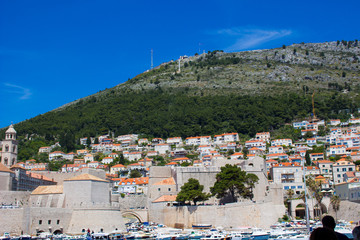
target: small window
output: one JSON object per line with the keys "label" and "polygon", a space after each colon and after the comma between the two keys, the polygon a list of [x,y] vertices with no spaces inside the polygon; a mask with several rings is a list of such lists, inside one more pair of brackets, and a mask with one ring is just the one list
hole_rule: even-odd
{"label": "small window", "polygon": [[168,188],[168,191],[171,191],[171,188]]}
{"label": "small window", "polygon": [[42,220],[39,220],[39,225],[43,224],[42,223]]}
{"label": "small window", "polygon": [[51,220],[48,220],[48,224],[51,224]]}
{"label": "small window", "polygon": [[160,191],[160,188],[158,188],[158,191]]}
{"label": "small window", "polygon": [[60,220],[57,220],[57,224],[60,224]]}

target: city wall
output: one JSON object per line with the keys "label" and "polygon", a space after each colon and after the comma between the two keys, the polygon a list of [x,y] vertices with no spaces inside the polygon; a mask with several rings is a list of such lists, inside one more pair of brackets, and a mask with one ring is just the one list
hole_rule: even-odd
{"label": "city wall", "polygon": [[131,209],[144,209],[148,207],[148,198],[147,196],[142,194],[143,195],[128,195],[123,198],[119,195],[117,195],[119,204],[121,210]]}
{"label": "city wall", "polygon": [[28,206],[29,204],[29,200],[31,192],[25,191],[0,191],[0,204],[10,205]]}
{"label": "city wall", "polygon": [[17,208],[19,209],[0,209],[0,235],[4,235],[4,232],[8,232],[13,235],[16,234],[21,234],[21,232],[26,233],[28,228],[27,227],[24,215],[25,212],[24,209]]}
{"label": "city wall", "polygon": [[103,170],[99,170],[87,168],[83,168],[85,169],[82,169],[77,172],[64,172],[66,173],[60,172],[51,172],[37,171],[33,171],[40,174],[44,176],[54,180],[56,183],[57,181],[57,185],[62,185],[64,180],[67,179],[86,173],[93,175],[102,179],[104,179],[106,178],[105,171]]}
{"label": "city wall", "polygon": [[103,209],[73,209],[55,208],[33,207],[31,208],[5,209],[0,209],[0,235],[4,235],[4,232],[8,232],[12,235],[29,234],[34,235],[38,232],[52,232],[59,231],[71,234],[80,234],[83,228],[87,230],[89,228],[97,232],[102,229],[106,232],[110,232],[116,229],[123,230],[125,229],[124,221],[121,212],[118,210],[112,210],[107,208]]}
{"label": "city wall", "polygon": [[90,229],[91,231],[98,232],[102,229],[105,232],[109,232],[113,231],[117,228],[119,230],[125,230],[125,226],[122,214],[119,210],[96,209],[88,210],[82,209],[73,211],[71,220],[68,228],[65,232],[75,234],[80,234],[82,229]]}
{"label": "city wall", "polygon": [[335,211],[331,205],[329,207],[328,213],[334,217],[335,218],[348,221],[352,221],[355,223],[359,223],[360,221],[360,203],[348,201],[349,200],[342,200],[340,203],[339,211],[338,209],[335,213]]}
{"label": "city wall", "polygon": [[157,203],[152,205],[149,217],[151,221],[160,222],[170,227],[175,227],[190,228],[194,224],[210,224],[217,227],[221,226],[225,228],[233,229],[242,226],[264,227],[265,228],[277,222],[278,218],[282,217],[285,213],[285,208],[283,204],[279,205],[275,205],[271,202],[255,203],[247,201],[245,202],[241,202],[223,205],[212,205],[190,206],[182,206],[178,207],[172,206],[165,206],[165,203]]}

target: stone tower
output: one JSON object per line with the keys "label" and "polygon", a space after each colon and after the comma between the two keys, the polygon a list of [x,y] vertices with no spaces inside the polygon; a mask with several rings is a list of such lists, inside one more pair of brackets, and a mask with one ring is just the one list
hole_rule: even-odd
{"label": "stone tower", "polygon": [[9,167],[17,163],[18,143],[16,139],[16,132],[12,125],[11,124],[9,128],[5,133],[5,138],[2,142],[1,162],[3,164],[8,167]]}

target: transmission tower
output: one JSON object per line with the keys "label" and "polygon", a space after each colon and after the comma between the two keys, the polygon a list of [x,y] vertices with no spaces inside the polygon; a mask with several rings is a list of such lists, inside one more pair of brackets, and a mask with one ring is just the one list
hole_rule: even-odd
{"label": "transmission tower", "polygon": [[153,49],[151,49],[151,69],[153,69]]}

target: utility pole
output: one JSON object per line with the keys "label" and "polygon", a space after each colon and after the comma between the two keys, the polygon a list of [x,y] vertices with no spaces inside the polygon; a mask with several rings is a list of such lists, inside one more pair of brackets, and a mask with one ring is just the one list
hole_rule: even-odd
{"label": "utility pole", "polygon": [[307,195],[306,176],[305,178],[305,162],[306,161],[302,160],[303,174],[303,180],[305,188],[304,187],[305,202],[305,206],[306,226],[307,232],[308,234],[310,233],[309,216],[309,211]]}
{"label": "utility pole", "polygon": [[151,69],[153,69],[153,49],[151,49]]}

